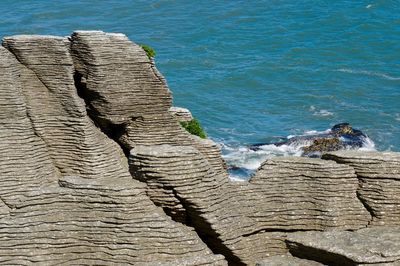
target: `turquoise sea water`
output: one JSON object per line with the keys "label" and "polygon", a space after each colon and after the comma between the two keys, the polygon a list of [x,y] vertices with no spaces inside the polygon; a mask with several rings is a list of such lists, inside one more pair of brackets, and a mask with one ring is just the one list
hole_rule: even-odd
{"label": "turquoise sea water", "polygon": [[88,1],[0,0],[0,35],[29,34],[44,34],[69,35],[75,29],[99,30],[126,33],[134,42],[149,44],[157,51],[156,64],[166,78],[174,95],[175,105],[189,108],[205,127],[209,136],[223,145],[226,158],[233,163],[245,165],[256,163],[258,159],[280,151],[267,151],[263,154],[249,154],[246,144],[271,141],[280,136],[297,135],[313,130],[324,130],[339,122],[347,122],[366,133],[375,144],[375,149],[400,151],[400,1],[379,0],[359,1],[275,1]]}

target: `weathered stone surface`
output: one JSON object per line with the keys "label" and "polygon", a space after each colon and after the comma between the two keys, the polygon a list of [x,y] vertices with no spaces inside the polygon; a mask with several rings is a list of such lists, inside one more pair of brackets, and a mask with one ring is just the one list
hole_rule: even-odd
{"label": "weathered stone surface", "polygon": [[169,110],[169,111],[177,121],[182,122],[188,122],[192,120],[193,118],[192,114],[191,113],[188,109],[180,107],[171,107]]}
{"label": "weathered stone surface", "polygon": [[3,43],[24,65],[18,64],[23,93],[26,99],[28,114],[34,128],[35,133],[45,142],[51,157],[60,171],[64,175],[78,175],[87,178],[96,178],[107,173],[111,177],[116,178],[129,177],[129,173],[123,170],[127,168],[127,162],[118,145],[97,129],[87,115],[84,102],[78,95],[74,83],[73,73],[74,69],[71,57],[69,53],[69,41],[65,38],[46,36],[29,36],[23,35],[4,38]]}
{"label": "weathered stone surface", "polygon": [[357,191],[358,196],[370,211],[373,217],[371,225],[400,225],[400,154],[392,152],[364,152],[344,151],[342,152],[335,152],[327,154],[322,158],[333,160],[340,163],[349,165],[354,168],[360,181],[360,185]]}
{"label": "weathered stone surface", "polygon": [[164,144],[188,146],[194,146],[205,155],[216,172],[222,175],[227,175],[225,164],[221,157],[219,148],[216,144],[211,145],[195,139],[183,129],[169,111],[171,104],[171,94],[165,81],[140,46],[132,42],[123,34],[111,34],[98,31],[77,31],[72,34],[71,41],[71,52],[79,80],[81,93],[85,99],[92,117],[101,127],[128,150],[133,148],[137,145],[159,145]]}
{"label": "weathered stone surface", "polygon": [[117,264],[156,265],[227,265],[222,256],[213,254],[192,229],[174,222],[152,203],[145,193],[145,186],[130,176],[126,159],[120,147],[98,130],[87,116],[84,102],[78,97],[73,81],[73,66],[68,50],[68,42],[63,38],[44,36],[16,36],[5,38],[3,43],[12,53],[0,46],[0,149],[2,153],[0,166],[0,264],[38,264],[42,265],[57,264],[90,264],[113,265]]}
{"label": "weathered stone surface", "polygon": [[323,264],[313,261],[294,257],[289,254],[284,254],[286,255],[278,255],[269,257],[260,262],[257,263],[256,266],[322,266]]}
{"label": "weathered stone surface", "polygon": [[[4,38],[0,53],[0,150],[3,156],[0,162],[0,264],[45,264],[226,265],[225,258],[212,252],[224,254],[232,265],[263,263],[267,265],[303,265],[308,262],[287,255],[287,242],[293,254],[318,260],[351,265],[395,265],[399,263],[399,227],[358,229],[371,225],[399,225],[400,155],[396,153],[333,152],[323,158],[337,161],[305,158],[277,158],[266,161],[248,183],[229,182],[218,145],[191,135],[182,129],[171,107],[171,96],[164,79],[140,47],[127,39],[126,35],[79,31],[68,38],[45,36],[15,36]],[[132,149],[128,162],[120,146],[111,139],[116,140],[127,151]],[[306,265],[320,265],[311,261]]]}
{"label": "weathered stone surface", "polygon": [[288,231],[299,230],[322,230],[330,228],[355,229],[365,227],[370,219],[369,213],[358,200],[355,192],[359,183],[351,167],[333,162],[307,158],[276,158],[265,163],[250,183],[237,184],[229,182],[227,178],[216,174],[211,168],[200,152],[192,147],[163,145],[137,146],[131,151],[130,160],[131,173],[140,180],[146,182],[149,188],[148,194],[157,205],[162,207],[175,219],[193,226],[210,247],[221,252],[231,260],[238,264],[242,263],[253,264],[265,257],[286,252],[285,239]]}
{"label": "weathered stone surface", "polygon": [[316,260],[329,265],[361,265],[365,264],[372,265],[400,265],[400,227],[376,227],[361,229],[355,232],[334,230],[323,232],[298,232],[289,235],[287,239],[288,245],[291,253],[297,256]]}
{"label": "weathered stone surface", "polygon": [[15,205],[22,200],[24,194],[28,193],[33,189],[39,189],[50,184],[58,179],[59,173],[53,166],[45,144],[34,132],[33,125],[27,114],[26,102],[23,95],[21,82],[19,78],[20,74],[19,68],[19,64],[13,55],[3,47],[0,47],[0,149],[2,157],[0,161],[0,195],[1,211],[0,217],[9,215],[10,208],[14,208]]}
{"label": "weathered stone surface", "polygon": [[255,190],[264,196],[264,213],[267,209],[271,217],[256,217],[261,221],[269,219],[263,223],[269,223],[269,228],[299,230],[323,230],[329,228],[356,229],[365,227],[371,218],[368,212],[357,198],[356,191],[358,187],[358,181],[354,171],[351,167],[324,160],[300,157],[279,157],[266,161],[249,182],[256,186]]}
{"label": "weathered stone surface", "polygon": [[65,177],[59,180],[61,187],[56,184],[27,194],[26,199],[10,212],[10,216],[0,219],[0,263],[23,264],[29,263],[50,264],[129,264],[134,265],[138,264],[171,263],[180,260],[183,265],[199,265],[200,260],[203,264],[225,265],[222,256],[213,256],[197,237],[193,231],[168,220],[163,213],[156,209],[146,196],[143,189],[135,189],[135,181],[128,179],[94,179],[90,180],[77,177]]}

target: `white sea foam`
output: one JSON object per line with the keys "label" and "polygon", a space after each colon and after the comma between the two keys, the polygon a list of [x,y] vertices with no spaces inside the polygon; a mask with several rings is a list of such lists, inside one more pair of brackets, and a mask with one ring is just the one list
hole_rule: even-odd
{"label": "white sea foam", "polygon": [[330,111],[324,109],[318,110],[317,109],[315,106],[311,105],[309,109],[309,110],[314,113],[312,114],[315,116],[323,117],[332,116],[334,115],[334,113]]}
{"label": "white sea foam", "polygon": [[371,4],[369,4],[365,7],[368,9],[369,9],[374,6]]}
{"label": "white sea foam", "polygon": [[374,151],[376,150],[375,145],[375,143],[368,137],[366,138],[365,139],[363,145],[359,150],[368,151]]}
{"label": "white sea foam", "polygon": [[315,130],[305,131],[306,132],[302,135],[294,135],[297,136],[305,136],[312,135],[323,134],[327,134],[331,132],[331,129],[328,129],[324,131],[319,131]]}
{"label": "white sea foam", "polygon": [[[232,181],[244,181],[248,179],[250,174],[256,171],[261,165],[265,161],[271,158],[281,156],[302,156],[302,148],[312,144],[312,140],[305,140],[303,141],[298,141],[294,142],[289,145],[280,145],[278,146],[273,144],[263,145],[258,147],[259,149],[255,151],[245,146],[233,146],[222,143],[221,145],[224,159],[226,160],[228,165],[237,167],[243,172],[238,174],[232,173],[230,177]],[[363,146],[358,150],[369,151],[375,150],[375,144],[368,136],[364,141]],[[328,129],[324,131],[307,131],[302,135],[293,135],[289,137],[304,136],[329,133],[332,130]]]}
{"label": "white sea foam", "polygon": [[323,109],[319,110],[318,112],[314,112],[313,115],[315,116],[319,116],[323,117],[332,116],[334,115],[334,113]]}
{"label": "white sea foam", "polygon": [[339,69],[336,71],[347,73],[355,74],[359,74],[371,76],[374,76],[386,79],[387,80],[400,80],[400,77],[395,77],[384,73],[371,71],[363,70],[356,70],[352,69],[342,68],[343,69]]}

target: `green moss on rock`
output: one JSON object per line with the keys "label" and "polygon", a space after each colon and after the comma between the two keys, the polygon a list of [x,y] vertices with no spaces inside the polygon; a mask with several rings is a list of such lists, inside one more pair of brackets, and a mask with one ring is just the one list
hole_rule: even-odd
{"label": "green moss on rock", "polygon": [[149,59],[154,58],[156,54],[155,50],[151,47],[147,45],[141,44],[140,45],[142,48],[146,53]]}
{"label": "green moss on rock", "polygon": [[192,119],[191,121],[187,122],[180,122],[181,126],[187,130],[188,132],[201,138],[206,139],[207,137],[205,132],[197,119]]}

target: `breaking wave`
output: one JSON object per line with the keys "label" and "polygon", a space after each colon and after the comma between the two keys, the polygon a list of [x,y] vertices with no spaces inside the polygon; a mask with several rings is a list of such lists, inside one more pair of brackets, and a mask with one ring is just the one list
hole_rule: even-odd
{"label": "breaking wave", "polygon": [[360,74],[365,75],[379,77],[388,80],[392,80],[397,81],[395,80],[400,80],[400,77],[397,77],[391,76],[387,74],[378,72],[363,70],[356,70],[352,69],[342,68],[343,69],[339,69],[336,71],[347,73],[356,74]]}
{"label": "breaking wave", "polygon": [[[271,158],[281,156],[301,156],[303,152],[301,148],[312,144],[312,140],[300,140],[287,145],[282,145],[268,144],[260,146],[258,150],[253,150],[246,146],[235,144],[220,143],[221,145],[223,157],[227,163],[229,168],[229,172],[231,180],[238,181],[247,181],[251,176],[261,165],[265,161]],[[368,137],[364,139],[363,146],[358,150],[371,151],[375,150],[375,143]],[[329,133],[330,129],[323,131],[307,131],[301,135],[291,135],[286,138],[289,139],[295,137]]]}

